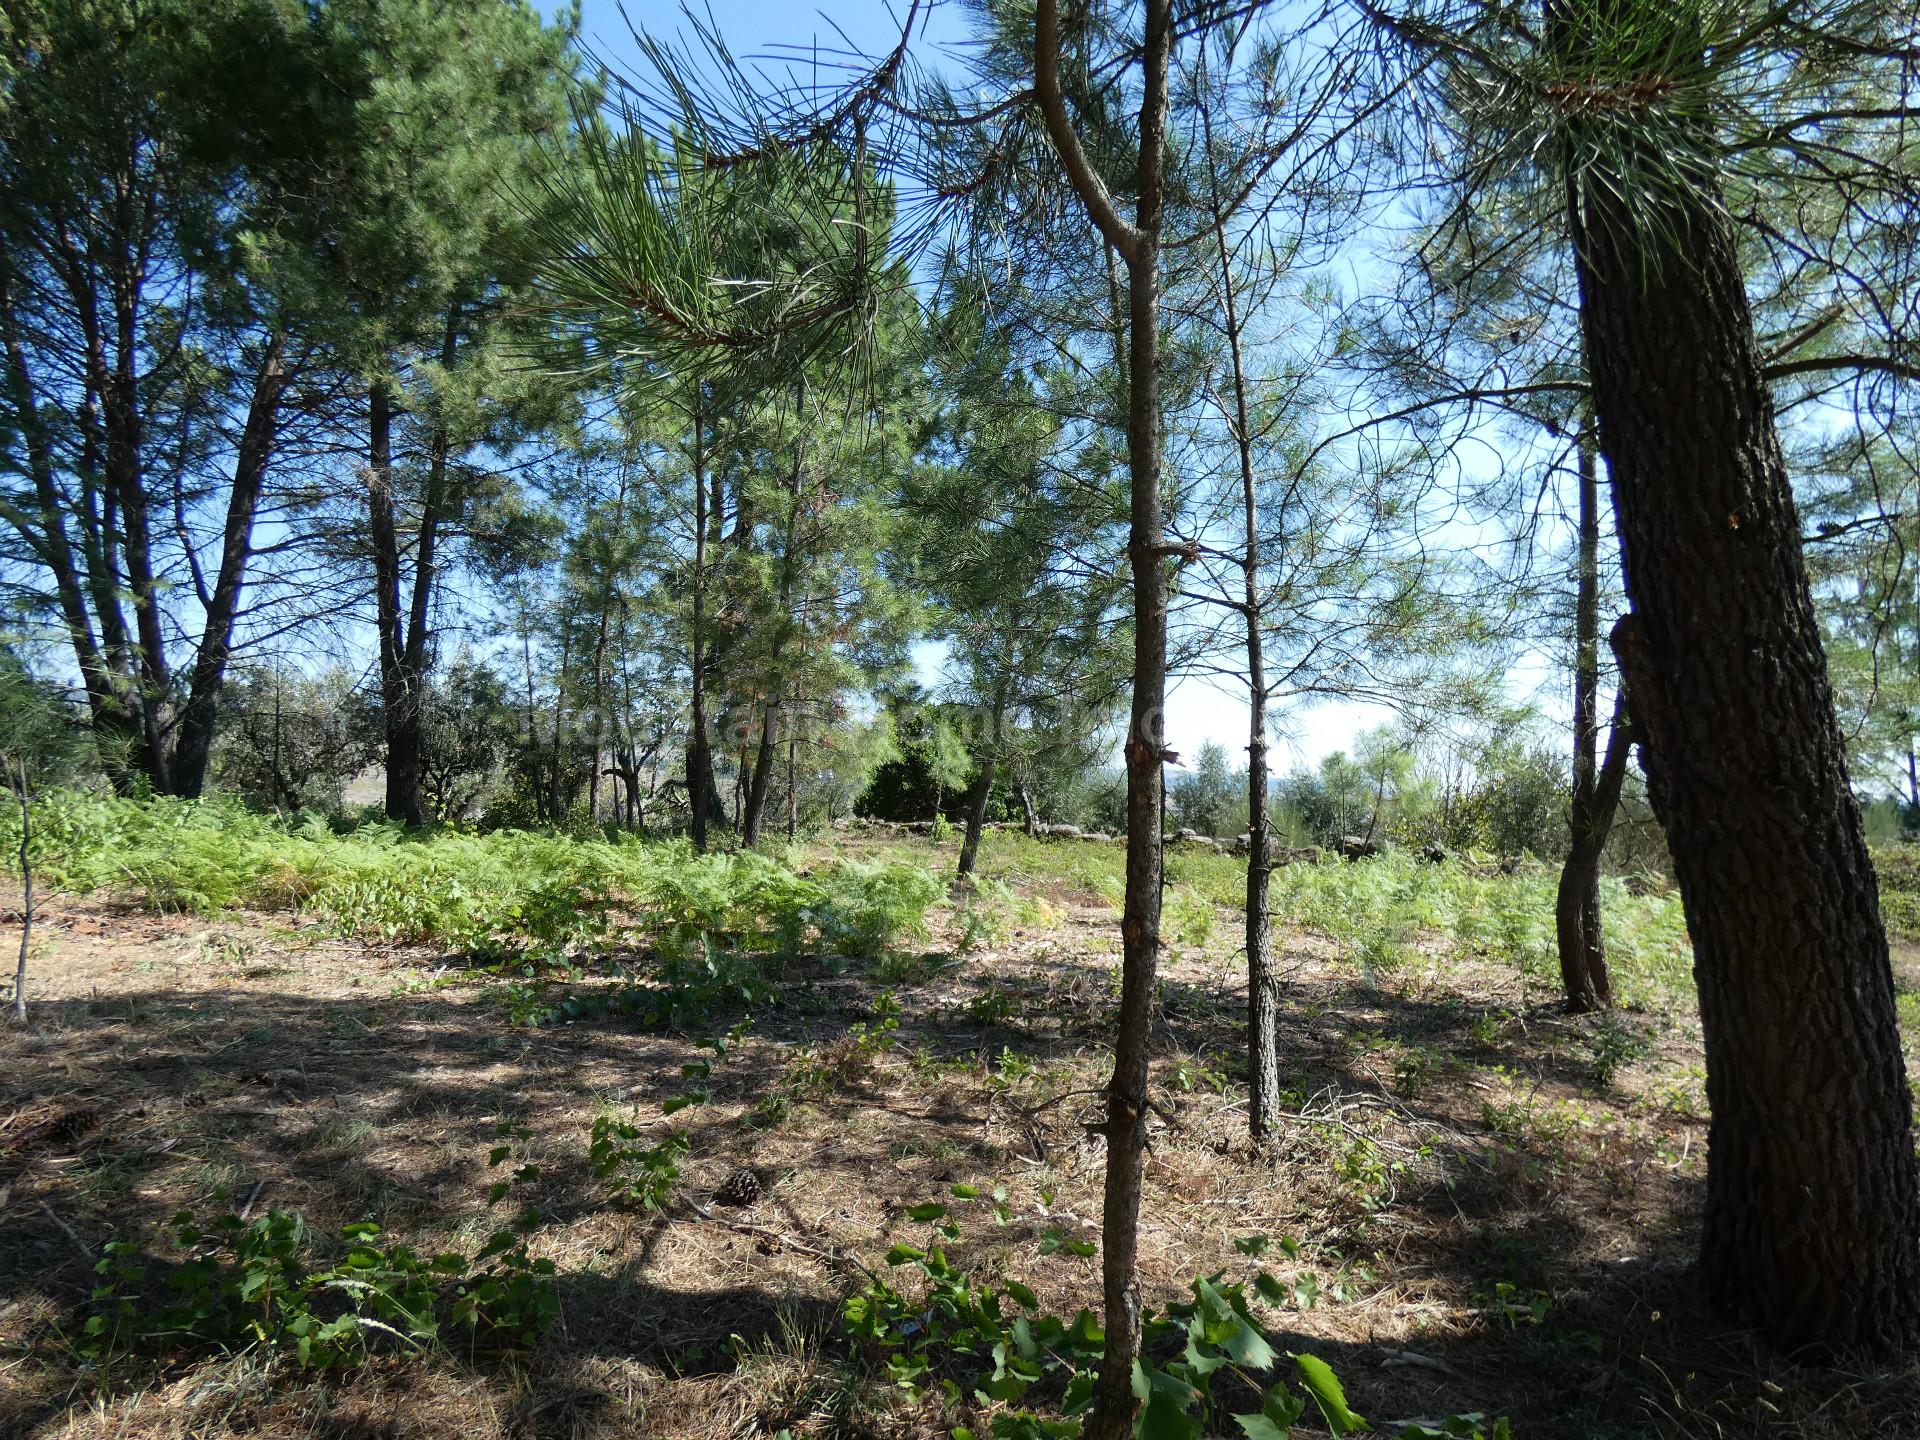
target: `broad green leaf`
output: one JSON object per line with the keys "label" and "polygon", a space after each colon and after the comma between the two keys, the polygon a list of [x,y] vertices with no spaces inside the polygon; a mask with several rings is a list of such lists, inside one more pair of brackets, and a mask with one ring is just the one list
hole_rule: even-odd
{"label": "broad green leaf", "polygon": [[1299,1380],[1315,1401],[1330,1431],[1337,1437],[1343,1437],[1367,1428],[1367,1422],[1348,1408],[1343,1389],[1331,1368],[1318,1357],[1297,1352],[1294,1356]]}
{"label": "broad green leaf", "polygon": [[1139,1440],[1198,1440],[1202,1432],[1200,1422],[1186,1410],[1172,1391],[1155,1386],[1136,1422],[1135,1433]]}

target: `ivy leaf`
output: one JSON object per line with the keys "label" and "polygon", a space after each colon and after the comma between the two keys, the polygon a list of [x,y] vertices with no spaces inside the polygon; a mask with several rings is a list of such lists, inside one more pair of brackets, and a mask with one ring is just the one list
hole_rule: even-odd
{"label": "ivy leaf", "polygon": [[1270,1388],[1263,1397],[1262,1408],[1258,1414],[1234,1416],[1250,1440],[1290,1440],[1292,1428],[1301,1418],[1306,1408],[1306,1401],[1292,1390],[1284,1381]]}
{"label": "ivy leaf", "polygon": [[1202,1433],[1200,1423],[1185,1410],[1174,1392],[1155,1385],[1138,1420],[1136,1434],[1139,1440],[1198,1440]]}
{"label": "ivy leaf", "polygon": [[1332,1434],[1339,1438],[1367,1428],[1367,1422],[1349,1409],[1340,1383],[1331,1368],[1315,1356],[1304,1354],[1294,1354],[1299,1381],[1313,1398]]}

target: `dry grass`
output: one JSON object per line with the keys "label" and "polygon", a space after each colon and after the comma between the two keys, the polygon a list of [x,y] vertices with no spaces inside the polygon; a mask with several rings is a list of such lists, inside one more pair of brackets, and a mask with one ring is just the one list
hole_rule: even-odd
{"label": "dry grass", "polygon": [[[510,1028],[481,986],[426,953],[331,942],[278,916],[228,915],[215,924],[55,902],[34,961],[40,1033],[0,1038],[0,1434],[26,1436],[692,1437],[944,1435],[957,1416],[891,1388],[839,1332],[838,1303],[892,1243],[924,1234],[903,1212],[959,1183],[1007,1185],[1011,1223],[971,1225],[954,1255],[982,1278],[1020,1276],[1061,1314],[1098,1303],[1096,1260],[1040,1251],[1044,1231],[1096,1237],[1103,1151],[1094,1133],[1114,996],[1112,911],[1072,869],[1014,879],[1050,905],[992,946],[954,959],[952,930],[893,988],[867,976],[803,972],[713,1074],[711,1104],[681,1113],[692,1147],[664,1215],[612,1205],[585,1162],[587,1129],[602,1112],[653,1121],[699,1040],[606,1018],[536,1031]],[[1299,1242],[1262,1260],[1299,1298],[1264,1317],[1281,1348],[1311,1349],[1335,1366],[1360,1412],[1385,1419],[1474,1410],[1510,1415],[1524,1439],[1920,1436],[1920,1385],[1912,1373],[1862,1375],[1792,1368],[1698,1310],[1686,1274],[1705,1174],[1697,1027],[1688,1013],[1626,1015],[1640,1046],[1553,1011],[1509,969],[1420,946],[1415,961],[1370,985],[1314,936],[1289,937],[1283,1047],[1292,1112],[1276,1145],[1248,1145],[1236,1038],[1245,996],[1231,913],[1222,911],[1211,942],[1168,955],[1141,1262],[1149,1304],[1178,1300],[1194,1275],[1249,1269],[1233,1240],[1256,1234]],[[73,1348],[101,1242],[147,1229],[176,1209],[255,1203],[303,1212],[317,1231],[367,1217],[421,1246],[469,1243],[485,1231],[486,1152],[502,1120],[527,1126],[546,1226],[534,1247],[558,1265],[562,1323],[531,1355],[491,1360],[385,1355],[349,1375],[318,1379],[252,1354],[91,1371]],[[742,1165],[768,1181],[751,1206],[720,1209],[710,1197]],[[885,987],[901,1005],[891,1043],[858,1038]]]}

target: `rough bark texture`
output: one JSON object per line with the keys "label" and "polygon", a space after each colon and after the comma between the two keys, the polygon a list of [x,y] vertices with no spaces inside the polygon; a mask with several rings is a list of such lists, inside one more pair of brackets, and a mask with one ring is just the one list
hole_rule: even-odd
{"label": "rough bark texture", "polygon": [[1707,178],[1687,189],[1640,174],[1632,184],[1590,170],[1573,214],[1583,324],[1601,440],[1609,466],[1632,613],[1613,638],[1634,709],[1652,802],[1667,835],[1693,940],[1712,1117],[1700,1274],[1711,1299],[1783,1344],[1905,1349],[1920,1338],[1920,1282],[1911,1108],[1895,1021],[1894,990],[1872,867],[1848,772],[1801,548],[1801,530],[1757,350],[1730,223]]}
{"label": "rough bark texture", "polygon": [[[1569,1013],[1587,1013],[1611,1005],[1610,977],[1606,967],[1599,896],[1599,850],[1611,825],[1614,800],[1601,807],[1596,794],[1598,741],[1597,696],[1599,678],[1598,561],[1599,529],[1597,467],[1592,449],[1583,442],[1578,457],[1578,540],[1573,703],[1573,773],[1569,807],[1570,851],[1562,872],[1556,907],[1556,929],[1565,1003]],[[1624,715],[1616,715],[1616,733]]]}

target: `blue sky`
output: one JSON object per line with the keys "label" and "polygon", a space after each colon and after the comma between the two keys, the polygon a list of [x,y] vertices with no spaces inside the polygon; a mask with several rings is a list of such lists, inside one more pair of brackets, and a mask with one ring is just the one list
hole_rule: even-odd
{"label": "blue sky", "polygon": [[[866,0],[849,0],[826,9],[761,0],[709,0],[696,11],[713,25],[738,60],[779,71],[816,42],[823,50],[842,51],[849,44],[869,54],[884,52],[897,42],[904,9]],[[1166,726],[1169,747],[1191,757],[1207,740],[1221,744],[1237,762],[1244,754],[1249,709],[1243,692],[1202,679],[1176,680],[1168,694]],[[1332,750],[1350,748],[1355,734],[1393,719],[1386,707],[1334,702],[1284,711],[1278,718],[1281,735],[1271,759],[1280,771],[1315,764]],[[688,26],[681,6],[657,0],[627,0],[624,9],[618,0],[583,0],[582,39],[593,54],[618,66],[632,67],[638,59],[629,24],[657,33],[683,32]],[[923,33],[935,48],[964,35],[964,17],[953,0],[934,0]],[[925,684],[938,684],[941,648],[923,644],[914,653]],[[923,63],[933,59],[923,43],[918,45]],[[1540,683],[1537,675],[1519,686]]]}

